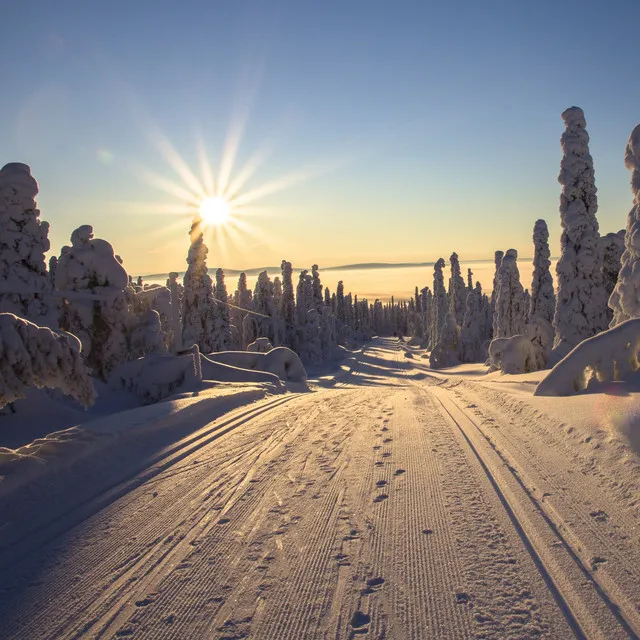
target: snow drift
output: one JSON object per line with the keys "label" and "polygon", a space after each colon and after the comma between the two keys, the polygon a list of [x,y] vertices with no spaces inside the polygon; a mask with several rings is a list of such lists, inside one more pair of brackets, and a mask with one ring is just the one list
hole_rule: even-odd
{"label": "snow drift", "polygon": [[583,390],[594,382],[622,381],[640,368],[638,357],[640,349],[640,317],[625,321],[610,329],[585,340],[579,344],[555,366],[539,384],[534,395],[559,396],[567,396]]}

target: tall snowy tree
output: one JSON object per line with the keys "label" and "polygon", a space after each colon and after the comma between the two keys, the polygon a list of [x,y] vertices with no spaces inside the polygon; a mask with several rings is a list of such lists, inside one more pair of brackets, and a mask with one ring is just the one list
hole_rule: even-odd
{"label": "tall snowy tree", "polygon": [[486,352],[484,348],[484,343],[486,331],[484,326],[485,318],[482,307],[483,302],[481,285],[478,281],[475,288],[468,292],[467,296],[465,314],[460,332],[459,353],[459,358],[461,362],[468,363],[477,362],[486,358]]}
{"label": "tall snowy tree", "polygon": [[558,180],[562,186],[560,201],[560,213],[562,229],[561,242],[561,254],[556,267],[558,291],[554,321],[555,335],[553,357],[556,362],[563,357],[580,342],[607,328],[607,299],[602,276],[602,260],[597,217],[597,200],[593,162],[589,149],[589,136],[585,128],[586,124],[583,112],[579,107],[571,107],[563,112],[562,116],[566,129],[561,138],[563,154]]}
{"label": "tall snowy tree", "polygon": [[524,299],[524,291],[520,282],[519,271],[517,265],[517,251],[509,248],[503,258],[498,273],[497,291],[495,305],[495,313],[493,325],[493,338],[508,338],[514,335],[523,333],[527,314]]}
{"label": "tall snowy tree", "polygon": [[323,290],[319,274],[319,269],[317,264],[312,265],[313,294],[313,305],[320,315],[323,305]]}
{"label": "tall snowy tree", "polygon": [[239,349],[244,349],[250,343],[244,339],[243,326],[244,328],[244,320],[252,306],[252,294],[250,289],[248,288],[246,275],[243,271],[239,276],[237,288],[233,297],[233,307],[231,311],[231,328],[235,347]]}
{"label": "tall snowy tree", "polygon": [[489,325],[492,333],[493,331],[493,319],[495,315],[495,305],[497,293],[498,283],[498,272],[501,265],[504,252],[497,249],[494,254],[495,271],[494,272],[493,284],[490,301],[490,320]]}
{"label": "tall snowy tree", "polygon": [[214,292],[214,302],[212,310],[213,320],[212,347],[214,351],[225,351],[231,349],[233,345],[229,309],[229,298],[226,287],[223,270],[219,267],[216,272],[216,282]]}
{"label": "tall snowy tree", "polygon": [[473,274],[470,268],[468,268],[467,273],[467,289],[468,291],[472,291],[474,289],[473,284]]}
{"label": "tall snowy tree", "polygon": [[281,315],[285,324],[285,336],[284,345],[296,351],[298,347],[298,342],[294,288],[292,278],[292,264],[284,259],[281,264],[282,282],[283,291],[281,307]]}
{"label": "tall snowy tree", "polygon": [[45,254],[50,248],[48,237],[49,224],[39,219],[40,212],[35,201],[38,190],[38,184],[31,174],[29,166],[19,163],[9,163],[0,170],[0,292],[0,312],[10,312],[29,319],[40,325],[56,326],[57,322],[57,308],[52,297],[48,294],[53,287],[47,272]]}
{"label": "tall snowy tree", "polygon": [[612,327],[632,318],[640,318],[640,123],[632,131],[625,150],[625,165],[631,172],[631,188],[633,196],[633,204],[628,216],[625,237],[625,249],[621,259],[621,267],[615,288],[609,300],[609,306],[613,311]]}
{"label": "tall snowy tree", "polygon": [[534,253],[530,303],[528,314],[530,321],[535,315],[552,325],[556,304],[556,300],[550,268],[549,232],[545,221],[540,219],[535,222],[533,233]]}
{"label": "tall snowy tree", "polygon": [[445,261],[441,257],[434,265],[434,272],[433,281],[434,285],[433,296],[433,302],[431,312],[430,332],[431,348],[433,348],[438,341],[444,324],[446,315],[449,311],[449,304],[444,284],[443,268],[445,267]]}
{"label": "tall snowy tree", "polygon": [[206,258],[209,250],[205,244],[200,219],[194,219],[190,232],[190,246],[187,258],[188,266],[184,276],[183,284],[184,288],[183,303],[183,334],[182,338],[183,346],[187,347],[193,344],[197,344],[201,352],[208,353],[214,350],[213,333],[214,325],[212,308],[214,303],[212,281],[208,273]]}
{"label": "tall snowy tree", "polygon": [[[600,241],[603,259],[603,278],[605,290],[609,299],[613,292],[617,283],[618,277],[621,267],[621,261],[625,248],[625,230],[621,230],[616,233],[609,233],[604,236],[601,236]],[[609,323],[613,318],[613,310],[608,306],[607,313]]]}
{"label": "tall snowy tree", "polygon": [[450,257],[451,275],[449,282],[449,291],[450,311],[458,327],[462,324],[464,317],[466,301],[467,291],[464,280],[461,274],[461,270],[457,253],[453,252]]}
{"label": "tall snowy tree", "polygon": [[167,281],[167,287],[170,292],[170,297],[169,336],[169,344],[168,346],[171,351],[176,351],[182,349],[182,305],[183,287],[178,282],[178,272],[170,272]]}
{"label": "tall snowy tree", "polygon": [[94,238],[92,226],[82,225],[71,234],[71,246],[63,246],[56,271],[55,288],[62,292],[72,292],[79,295],[70,295],[63,308],[60,319],[60,327],[81,339],[85,360],[94,374],[104,380],[116,366],[128,360],[127,334],[130,328],[130,319],[125,292],[128,282],[128,275],[114,254],[113,248],[107,241]]}

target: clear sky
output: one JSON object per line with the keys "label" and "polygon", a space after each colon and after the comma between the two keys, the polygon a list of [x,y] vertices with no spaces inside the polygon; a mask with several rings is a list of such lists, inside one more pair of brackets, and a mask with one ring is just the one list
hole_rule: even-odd
{"label": "clear sky", "polygon": [[210,240],[209,265],[245,268],[276,264],[284,257],[298,266],[374,262],[429,261],[457,250],[462,259],[490,258],[495,249],[517,248],[522,256],[531,256],[530,239],[534,221],[541,216],[549,222],[554,255],[559,251],[558,176],[562,110],[574,104],[585,110],[599,193],[601,233],[622,229],[632,200],[622,154],[630,131],[640,119],[637,43],[640,1],[464,0],[446,2],[373,0],[173,1],[113,0],[109,2],[24,0],[3,6],[0,45],[3,78],[0,105],[0,164],[17,160],[29,164],[40,185],[39,207],[51,226],[52,249],[57,252],[79,224],[93,224],[96,236],[110,240],[132,274],[184,269],[190,216],[178,213],[193,185],[184,169],[188,167],[206,185],[201,167],[203,154],[222,184],[247,177],[239,192],[247,204],[235,214],[234,233],[221,229]]}

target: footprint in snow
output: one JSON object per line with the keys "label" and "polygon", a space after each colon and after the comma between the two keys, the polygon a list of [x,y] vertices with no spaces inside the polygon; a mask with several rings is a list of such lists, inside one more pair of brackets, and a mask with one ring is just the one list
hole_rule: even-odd
{"label": "footprint in snow", "polygon": [[382,588],[385,582],[385,579],[381,577],[376,577],[368,580],[367,579],[366,586],[361,593],[363,595],[370,595]]}
{"label": "footprint in snow", "polygon": [[387,481],[383,479],[376,482],[376,484],[377,487],[382,487],[386,485],[387,483]]}
{"label": "footprint in snow", "polygon": [[379,503],[389,498],[388,494],[383,493],[381,494],[380,494],[374,498],[373,502],[375,503]]}
{"label": "footprint in snow", "polygon": [[354,632],[359,634],[368,632],[368,626],[371,621],[371,616],[361,611],[356,611],[353,615],[351,619],[350,624],[354,631]]}
{"label": "footprint in snow", "polygon": [[400,468],[396,470],[394,474],[395,476],[399,476],[405,473],[407,471],[405,470],[401,468]]}
{"label": "footprint in snow", "polygon": [[603,522],[608,520],[608,516],[606,512],[599,510],[601,511],[594,511],[590,512],[590,516],[599,522]]}

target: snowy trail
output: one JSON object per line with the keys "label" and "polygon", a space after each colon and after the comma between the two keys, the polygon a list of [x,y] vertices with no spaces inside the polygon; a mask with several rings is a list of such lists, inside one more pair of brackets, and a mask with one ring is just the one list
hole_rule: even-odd
{"label": "snowy trail", "polygon": [[8,548],[0,555],[0,638],[256,638],[260,639],[339,638],[637,638],[639,553],[633,519],[609,501],[606,520],[590,515],[608,487],[600,480],[560,476],[560,463],[571,468],[545,424],[538,439],[526,428],[527,414],[507,418],[495,393],[471,382],[456,386],[428,376],[403,358],[396,339],[376,340],[337,388],[263,401],[226,415],[152,460],[139,473],[57,522]]}

